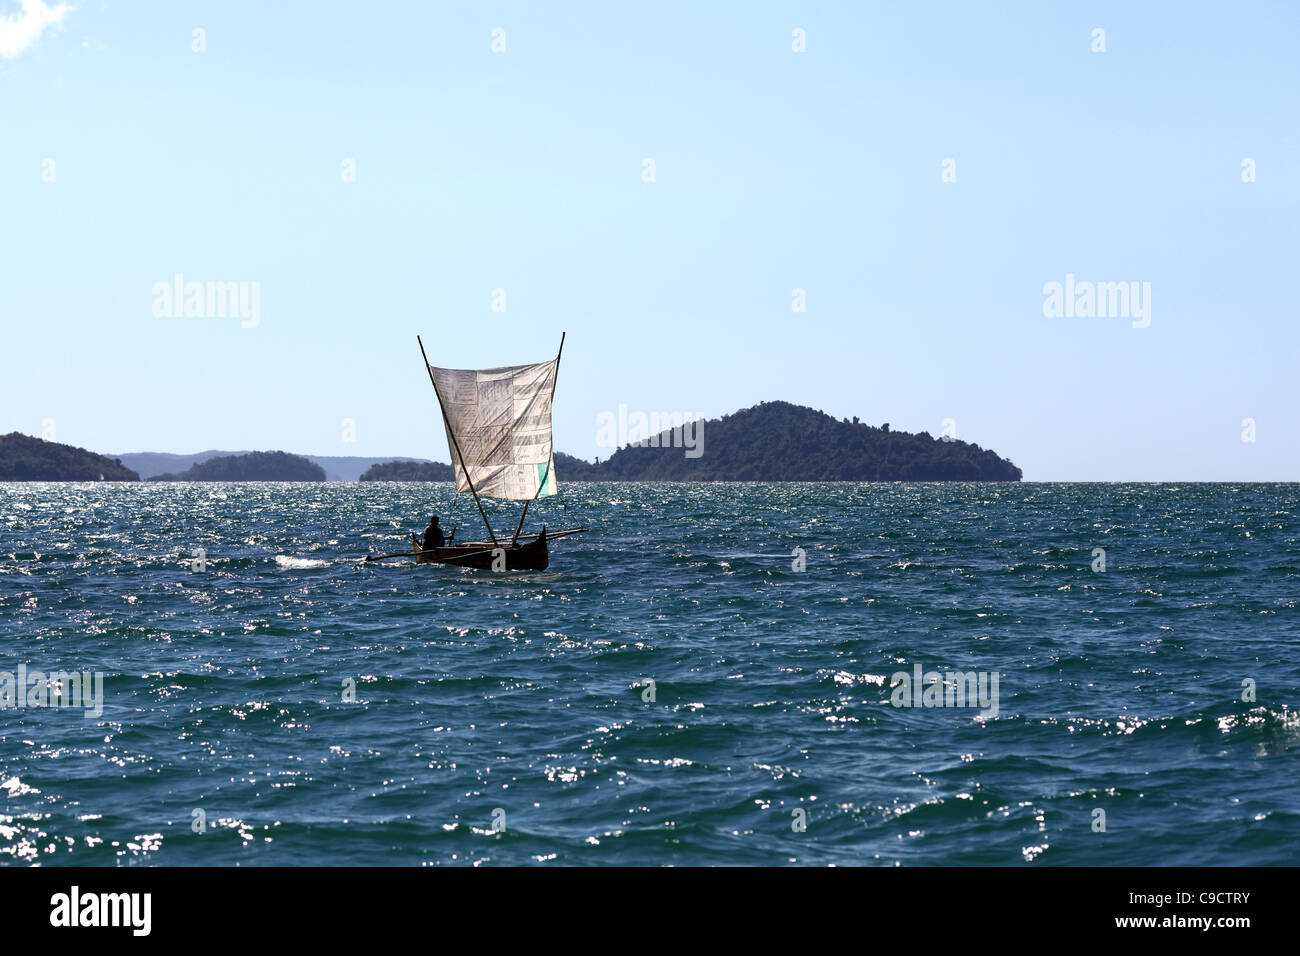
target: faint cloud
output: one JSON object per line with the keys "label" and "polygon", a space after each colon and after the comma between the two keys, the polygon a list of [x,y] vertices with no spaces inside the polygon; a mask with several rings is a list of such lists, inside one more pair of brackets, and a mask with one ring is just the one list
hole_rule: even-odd
{"label": "faint cloud", "polygon": [[0,13],[0,57],[15,58],[34,45],[47,30],[59,24],[72,9],[69,4],[59,3],[52,6],[41,0],[21,0],[21,11],[13,14]]}

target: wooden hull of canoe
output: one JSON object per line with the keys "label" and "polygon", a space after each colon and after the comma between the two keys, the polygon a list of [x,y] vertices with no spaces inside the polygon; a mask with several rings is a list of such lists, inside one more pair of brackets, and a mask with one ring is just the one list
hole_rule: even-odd
{"label": "wooden hull of canoe", "polygon": [[468,542],[464,544],[427,551],[420,551],[415,554],[416,562],[422,564],[435,563],[493,571],[493,562],[498,553],[504,552],[505,570],[514,571],[539,571],[547,569],[550,562],[546,535],[543,531],[535,540],[511,547],[507,542],[495,547],[492,542]]}

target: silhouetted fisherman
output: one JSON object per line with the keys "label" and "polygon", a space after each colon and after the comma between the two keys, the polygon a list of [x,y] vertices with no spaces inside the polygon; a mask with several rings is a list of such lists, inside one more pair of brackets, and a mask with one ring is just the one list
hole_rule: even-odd
{"label": "silhouetted fisherman", "polygon": [[423,544],[423,550],[429,550],[443,547],[447,544],[439,524],[439,517],[434,515],[424,533]]}

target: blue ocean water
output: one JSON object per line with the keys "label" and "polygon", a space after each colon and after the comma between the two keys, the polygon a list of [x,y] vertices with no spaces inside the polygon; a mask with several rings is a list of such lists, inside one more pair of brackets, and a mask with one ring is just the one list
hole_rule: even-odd
{"label": "blue ocean water", "polygon": [[[0,712],[0,860],[21,864],[497,864],[1185,864],[1295,864],[1300,843],[1300,485],[1035,484],[573,484],[536,511],[552,530],[581,522],[593,530],[555,543],[549,571],[506,574],[358,559],[396,549],[452,498],[449,484],[121,485],[0,484],[0,672],[89,670],[103,674],[102,714],[10,700]],[[919,667],[954,685],[953,672],[973,673],[997,705],[909,707],[892,675]],[[460,502],[455,523],[477,537],[472,503]],[[501,509],[498,528],[512,528],[517,509]]]}

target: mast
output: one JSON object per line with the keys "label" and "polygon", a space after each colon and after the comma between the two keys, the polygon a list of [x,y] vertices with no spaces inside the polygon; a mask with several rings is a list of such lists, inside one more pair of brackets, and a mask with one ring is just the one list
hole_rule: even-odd
{"label": "mast", "polygon": [[[512,547],[516,544],[530,503],[537,498],[549,477],[549,468],[554,456],[553,429],[552,429],[551,448],[546,472],[536,494],[533,498],[526,501],[517,526],[511,541]],[[553,411],[553,398],[558,376],[558,371],[564,343],[567,333],[562,331],[562,338],[557,355],[555,367],[553,371],[551,393],[550,397]]]}
{"label": "mast", "polygon": [[451,440],[479,510],[494,546],[500,545],[487,518],[477,491],[474,487],[471,477],[456,439],[454,431],[449,421],[429,363],[419,335],[417,337],[426,369],[434,388],[447,433]]}

